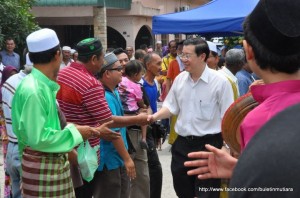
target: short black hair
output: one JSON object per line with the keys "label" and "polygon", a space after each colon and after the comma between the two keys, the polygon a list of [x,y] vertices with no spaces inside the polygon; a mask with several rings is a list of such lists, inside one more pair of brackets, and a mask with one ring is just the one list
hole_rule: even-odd
{"label": "short black hair", "polygon": [[61,49],[59,45],[57,45],[57,46],[48,50],[41,52],[29,52],[29,57],[32,63],[37,64],[43,64],[50,63],[57,53],[57,51],[61,52]]}
{"label": "short black hair", "polygon": [[187,46],[188,45],[194,45],[195,47],[195,52],[197,56],[199,56],[203,53],[207,54],[206,55],[205,60],[206,61],[208,57],[210,52],[207,42],[203,39],[199,37],[198,38],[194,38],[188,39],[184,41],[183,45]]}
{"label": "short black hair", "polygon": [[177,50],[179,46],[183,45],[183,44],[185,40],[183,40],[176,43],[176,48]]}
{"label": "short black hair", "polygon": [[243,25],[244,31],[244,37],[248,44],[252,47],[255,58],[257,64],[262,70],[266,70],[269,69],[274,72],[280,72],[290,74],[296,73],[300,68],[300,54],[299,52],[295,54],[286,55],[282,55],[276,54],[271,51],[262,45],[258,40],[251,29],[249,21],[249,15],[245,20]]}
{"label": "short black hair", "polygon": [[143,59],[145,56],[146,55],[144,50],[140,49],[138,49],[138,51],[137,49],[134,55],[134,56],[136,60]]}
{"label": "short black hair", "polygon": [[168,42],[168,47],[170,48],[171,47],[171,43],[175,43],[176,45],[176,49],[177,47],[177,42],[174,40],[172,40]]}
{"label": "short black hair", "polygon": [[143,69],[143,65],[140,61],[136,60],[132,60],[128,62],[125,66],[125,72],[126,76],[132,77],[133,76],[140,73]]}
{"label": "short black hair", "polygon": [[148,48],[146,44],[141,44],[140,47],[140,49],[145,50],[147,48]]}
{"label": "short black hair", "polygon": [[11,37],[6,37],[4,41],[5,41],[5,42],[9,40],[13,40],[15,43],[15,40]]}
{"label": "short black hair", "polygon": [[126,53],[124,54],[128,55],[127,52],[128,51],[126,51],[122,48],[116,48],[118,49],[114,49],[113,52],[116,56],[121,55],[119,54]]}

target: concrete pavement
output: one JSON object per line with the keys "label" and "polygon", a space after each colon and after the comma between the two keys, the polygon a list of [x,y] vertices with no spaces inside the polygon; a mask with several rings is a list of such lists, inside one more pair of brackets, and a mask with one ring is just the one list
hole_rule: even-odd
{"label": "concrete pavement", "polygon": [[166,141],[162,146],[162,151],[157,151],[159,156],[160,161],[162,166],[163,176],[163,182],[162,193],[161,198],[173,198],[177,197],[173,187],[173,182],[171,172],[171,153],[170,151],[171,145],[168,144],[167,139]]}
{"label": "concrete pavement", "polygon": [[[162,196],[160,197],[165,198],[175,198],[176,196],[173,186],[171,171],[170,167],[171,159],[170,145],[166,141],[162,146],[162,151],[157,151],[162,165],[163,175],[163,179]],[[3,161],[2,142],[1,140],[0,143],[0,169],[0,178],[1,192],[0,197],[2,198],[4,197],[3,193],[4,185],[4,178]]]}

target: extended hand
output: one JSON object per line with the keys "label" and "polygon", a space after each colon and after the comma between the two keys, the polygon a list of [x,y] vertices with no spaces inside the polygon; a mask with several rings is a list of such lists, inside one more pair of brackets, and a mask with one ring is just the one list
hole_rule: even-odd
{"label": "extended hand", "polygon": [[150,124],[150,122],[148,122],[147,117],[148,119],[148,115],[144,113],[140,113],[142,114],[137,115],[138,120],[137,123],[138,125],[142,126]]}
{"label": "extended hand", "polygon": [[212,151],[210,152],[202,151],[189,153],[188,156],[190,158],[194,158],[197,160],[189,161],[188,161],[183,164],[187,167],[194,167],[196,168],[187,172],[188,175],[198,175],[199,180],[200,179],[219,178],[230,178],[232,174],[232,172],[238,160],[230,156],[227,152],[207,144],[205,146],[207,150]]}
{"label": "extended hand", "polygon": [[148,115],[147,120],[148,122],[152,123],[156,121],[157,120],[155,120],[153,115]]}
{"label": "extended hand", "polygon": [[96,128],[93,128],[97,131],[98,135],[97,137],[98,137],[107,141],[111,141],[117,139],[121,137],[120,133],[115,132],[108,128],[108,124],[109,125],[113,123],[113,121],[109,121],[109,122],[104,123],[100,126]]}

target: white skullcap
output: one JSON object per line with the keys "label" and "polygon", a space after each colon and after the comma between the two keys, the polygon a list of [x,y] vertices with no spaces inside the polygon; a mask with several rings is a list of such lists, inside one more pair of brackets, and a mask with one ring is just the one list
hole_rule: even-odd
{"label": "white skullcap", "polygon": [[73,54],[77,51],[75,49],[71,49],[70,53],[71,51],[71,54]]}
{"label": "white skullcap", "polygon": [[32,33],[28,36],[26,40],[29,52],[33,52],[34,53],[38,52],[42,52],[53,48],[59,45],[59,41],[55,31],[52,30],[47,28],[46,28],[39,30]]}
{"label": "white skullcap", "polygon": [[159,44],[162,44],[162,41],[158,41],[155,43]]}
{"label": "white skullcap", "polygon": [[63,46],[62,50],[65,51],[70,51],[71,53],[71,47],[67,46]]}
{"label": "white skullcap", "polygon": [[209,50],[214,52],[217,53],[218,53],[217,46],[215,43],[208,41],[207,40],[208,47],[209,45]]}
{"label": "white skullcap", "polygon": [[26,66],[33,66],[33,64],[30,59],[29,56],[28,52],[26,55]]}

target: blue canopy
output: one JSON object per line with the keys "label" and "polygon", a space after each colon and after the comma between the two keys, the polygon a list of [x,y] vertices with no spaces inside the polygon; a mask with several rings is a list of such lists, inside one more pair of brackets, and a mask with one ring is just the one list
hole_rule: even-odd
{"label": "blue canopy", "polygon": [[242,28],[242,24],[245,18],[255,7],[259,0],[214,0],[197,8],[195,8],[187,11],[175,13],[153,16],[152,25],[154,35],[155,34],[196,34],[214,36],[222,36],[237,35],[242,34],[243,30]]}

